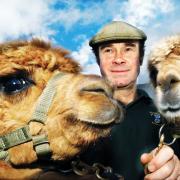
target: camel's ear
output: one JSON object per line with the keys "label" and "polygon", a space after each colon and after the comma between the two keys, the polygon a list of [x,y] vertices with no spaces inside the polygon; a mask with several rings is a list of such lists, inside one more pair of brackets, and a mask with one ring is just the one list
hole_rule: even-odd
{"label": "camel's ear", "polygon": [[155,88],[157,85],[157,77],[158,71],[155,66],[149,63],[148,68],[150,73],[149,76],[152,83]]}
{"label": "camel's ear", "polygon": [[44,56],[44,60],[47,64],[47,68],[51,70],[52,69],[54,68],[57,63],[57,58],[55,54],[56,53],[50,52],[52,51],[48,51],[46,52],[45,52]]}

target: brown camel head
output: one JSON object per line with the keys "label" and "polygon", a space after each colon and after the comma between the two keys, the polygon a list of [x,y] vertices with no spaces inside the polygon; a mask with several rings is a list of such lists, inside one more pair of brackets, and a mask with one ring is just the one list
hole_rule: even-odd
{"label": "brown camel head", "polygon": [[[111,125],[117,120],[122,120],[122,110],[112,98],[112,90],[105,81],[98,76],[94,75],[84,75],[80,73],[80,68],[77,62],[70,58],[69,54],[66,50],[59,48],[54,48],[49,44],[37,39],[29,41],[22,41],[5,43],[0,45],[0,137],[17,130],[17,129],[28,125],[30,135],[34,137],[44,135],[47,137],[51,153],[51,158],[55,160],[66,160],[80,153],[84,147],[94,142],[99,138],[109,135]],[[32,140],[12,147],[7,150],[9,154],[9,161],[15,165],[30,163],[38,159]],[[46,106],[43,116],[45,116],[45,122],[35,121],[39,116],[33,115]],[[46,92],[43,98],[40,98],[45,91],[46,87],[50,88],[50,95]],[[39,102],[40,107],[37,106]],[[47,85],[49,82],[51,85]]]}

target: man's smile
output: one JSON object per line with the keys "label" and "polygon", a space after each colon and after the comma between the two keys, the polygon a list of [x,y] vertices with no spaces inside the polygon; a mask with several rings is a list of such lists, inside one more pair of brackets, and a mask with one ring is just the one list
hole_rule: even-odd
{"label": "man's smile", "polygon": [[131,70],[127,69],[124,69],[120,70],[111,70],[111,73],[116,74],[121,74],[124,73],[122,74],[129,72]]}

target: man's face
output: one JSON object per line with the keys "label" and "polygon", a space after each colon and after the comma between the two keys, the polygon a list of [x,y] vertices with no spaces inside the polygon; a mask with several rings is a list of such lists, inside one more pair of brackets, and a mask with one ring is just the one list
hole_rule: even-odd
{"label": "man's face", "polygon": [[139,42],[137,41],[129,41],[127,42],[115,42],[102,45],[99,48],[100,68],[102,75],[110,82],[111,86],[120,88],[123,87],[127,87],[135,84],[136,82],[137,77],[139,73],[140,65],[139,58]]}

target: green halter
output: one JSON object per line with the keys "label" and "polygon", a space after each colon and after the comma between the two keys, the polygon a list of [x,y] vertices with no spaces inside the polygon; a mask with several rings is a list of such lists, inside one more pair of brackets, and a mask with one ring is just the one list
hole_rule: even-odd
{"label": "green halter", "polygon": [[40,156],[51,154],[50,146],[49,145],[48,138],[46,134],[42,134],[34,136],[30,135],[29,124],[32,122],[38,122],[44,125],[46,121],[48,112],[53,100],[55,94],[57,89],[57,81],[65,74],[61,72],[58,72],[60,73],[54,75],[48,82],[47,85],[38,99],[36,107],[33,113],[32,117],[26,126],[17,129],[5,135],[1,136],[0,137],[0,160],[10,161],[9,160],[9,154],[7,150],[12,147],[31,141],[33,141],[33,145],[36,152],[37,156],[42,157]]}

